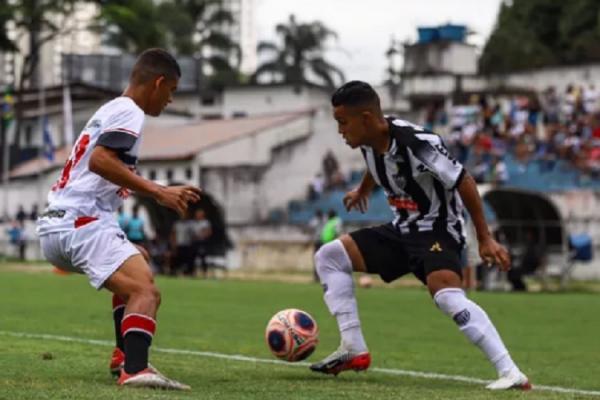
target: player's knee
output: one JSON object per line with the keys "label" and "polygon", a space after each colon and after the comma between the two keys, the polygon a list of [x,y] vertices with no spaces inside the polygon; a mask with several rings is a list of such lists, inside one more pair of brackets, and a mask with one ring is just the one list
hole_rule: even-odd
{"label": "player's knee", "polygon": [[152,301],[155,305],[157,309],[160,306],[162,298],[160,290],[154,285],[152,285],[150,289],[150,295],[152,299]]}
{"label": "player's knee", "polygon": [[315,255],[315,260],[316,271],[321,279],[324,274],[335,270],[339,270],[342,264],[340,261],[347,257],[345,254],[345,250],[340,240],[335,240],[320,247],[320,248]]}
{"label": "player's knee", "polygon": [[461,287],[461,281],[460,277],[456,272],[449,270],[438,270],[432,272],[428,274],[426,278],[427,286],[432,297],[442,290],[447,289],[453,289]]}
{"label": "player's knee", "polygon": [[154,285],[153,281],[137,285],[132,291],[131,296],[135,296],[148,306],[152,308],[157,309],[161,302],[161,294],[158,288]]}
{"label": "player's knee", "polygon": [[462,289],[454,288],[447,288],[439,290],[435,293],[433,298],[435,303],[439,309],[449,316],[453,317],[464,309],[464,301],[466,298]]}

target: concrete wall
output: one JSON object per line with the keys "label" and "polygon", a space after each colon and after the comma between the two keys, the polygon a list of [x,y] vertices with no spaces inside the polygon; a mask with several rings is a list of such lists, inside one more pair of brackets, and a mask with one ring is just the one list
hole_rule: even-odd
{"label": "concrete wall", "polygon": [[306,110],[328,104],[328,93],[322,90],[313,88],[303,87],[299,91],[295,91],[291,86],[278,86],[280,85],[271,86],[267,85],[262,87],[237,87],[226,90],[223,96],[223,113],[225,117],[230,117],[237,113],[242,112],[251,115],[266,113],[274,113],[288,111]]}
{"label": "concrete wall", "polygon": [[477,72],[477,54],[475,48],[472,46],[458,43],[454,43],[442,52],[442,58],[441,63],[443,70],[450,71],[459,74],[473,74]]}
{"label": "concrete wall", "polygon": [[[466,91],[482,91],[502,87],[514,87],[542,91],[551,86],[555,86],[559,93],[563,93],[569,84],[587,85],[593,82],[598,88],[600,84],[600,64],[588,64],[590,65],[559,67],[553,67],[501,75],[494,75],[489,77],[479,76],[463,76],[462,81],[462,89]],[[408,76],[403,80],[404,89],[402,96],[440,94],[449,95],[455,90],[456,80],[451,74],[440,74],[429,76]]]}
{"label": "concrete wall", "polygon": [[270,211],[276,208],[286,208],[289,201],[305,198],[310,181],[322,169],[322,160],[327,151],[331,150],[337,158],[344,173],[365,168],[359,150],[353,151],[344,144],[337,132],[337,126],[331,116],[330,107],[320,109],[313,115],[273,129],[203,152],[196,158],[201,166],[201,185],[223,204],[229,222],[237,224],[251,223],[266,219]]}

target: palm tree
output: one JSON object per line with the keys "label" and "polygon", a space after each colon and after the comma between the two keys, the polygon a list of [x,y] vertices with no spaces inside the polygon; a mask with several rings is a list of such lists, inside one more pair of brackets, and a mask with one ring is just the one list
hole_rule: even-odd
{"label": "palm tree", "polygon": [[129,53],[138,54],[144,50],[151,47],[164,47],[166,44],[166,30],[163,24],[159,22],[160,13],[158,8],[153,0],[108,0],[103,3],[98,19],[98,24],[95,29],[105,32],[105,42],[110,45]]}
{"label": "palm tree", "polygon": [[100,28],[107,32],[107,43],[127,52],[137,54],[149,47],[165,47],[181,55],[202,58],[209,68],[209,85],[213,87],[239,80],[239,65],[241,61],[241,49],[224,30],[234,22],[232,14],[223,7],[223,0],[174,0],[158,2],[154,0],[106,0],[103,4],[100,16]]}
{"label": "palm tree", "polygon": [[[22,105],[23,90],[40,85],[41,71],[39,71],[40,55],[42,46],[60,36],[68,33],[70,28],[60,22],[69,18],[74,11],[77,4],[87,2],[92,0],[0,0],[0,26],[3,30],[0,34],[0,50],[19,52],[23,58],[18,76],[18,80],[15,84],[16,90],[16,105]],[[14,143],[20,143],[23,114],[23,107],[17,106],[15,110],[15,123],[16,137]],[[12,40],[8,36],[6,26],[10,20],[17,34],[16,38]],[[17,44],[23,36],[28,38],[28,49],[18,48]]]}
{"label": "palm tree", "polygon": [[175,0],[170,2],[164,2],[159,5],[160,14],[168,30],[168,40],[180,54],[197,56],[203,59],[209,69],[209,82],[212,87],[218,89],[226,84],[240,82],[239,68],[242,56],[240,46],[225,31],[235,22],[232,13],[223,7],[223,0]]}
{"label": "palm tree", "polygon": [[[271,52],[275,57],[261,64],[257,69],[253,77],[254,82],[259,80],[261,76],[270,75],[271,81],[287,83],[296,85],[309,84],[318,84],[332,89],[345,80],[343,72],[339,68],[325,60],[324,55],[326,41],[330,38],[337,38],[337,34],[318,21],[307,23],[297,23],[294,15],[290,15],[288,24],[280,24],[276,25],[276,31],[282,42],[280,46],[272,42],[261,42],[258,46],[258,53]],[[313,82],[312,77],[317,78],[317,82]]]}

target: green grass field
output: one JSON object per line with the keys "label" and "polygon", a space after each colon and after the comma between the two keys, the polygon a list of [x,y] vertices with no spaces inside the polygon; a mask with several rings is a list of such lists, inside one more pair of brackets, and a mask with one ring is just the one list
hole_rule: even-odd
{"label": "green grass field", "polygon": [[[468,343],[450,320],[435,309],[425,290],[390,288],[358,289],[359,306],[365,334],[373,356],[373,370],[363,374],[345,373],[336,378],[314,374],[305,365],[271,364],[261,360],[272,360],[263,338],[265,324],[275,311],[290,307],[305,309],[317,319],[321,332],[321,343],[309,361],[324,357],[338,345],[337,330],[323,303],[320,287],[314,284],[173,279],[158,278],[163,298],[151,360],[164,373],[191,385],[192,392],[182,393],[118,388],[108,373],[108,362],[113,336],[109,293],[96,293],[82,276],[59,276],[45,272],[38,273],[10,271],[0,265],[0,399],[250,399],[554,399],[595,398],[594,394],[546,391],[489,393],[482,384],[393,374],[395,370],[417,371],[491,380],[496,374],[480,352]],[[600,394],[600,376],[597,368],[600,357],[599,323],[600,295],[591,293],[549,294],[519,294],[475,293],[471,296],[489,312],[516,360],[535,384],[591,391]],[[213,357],[201,352],[248,356],[259,360],[236,360]],[[68,342],[66,338],[103,341],[91,343]],[[160,350],[178,349],[187,354],[177,354]]]}

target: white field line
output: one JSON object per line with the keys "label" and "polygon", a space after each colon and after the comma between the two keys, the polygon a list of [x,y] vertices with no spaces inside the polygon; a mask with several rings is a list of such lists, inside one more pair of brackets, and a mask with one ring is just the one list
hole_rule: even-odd
{"label": "white field line", "polygon": [[[152,347],[152,351],[155,352],[214,358],[237,361],[257,363],[275,364],[288,366],[305,367],[311,364],[305,362],[291,363],[279,360],[258,358],[240,355],[234,355],[212,352],[178,349]],[[381,368],[374,367],[369,369],[369,371],[392,375],[407,376],[427,379],[455,381],[473,384],[486,384],[490,382],[489,380],[457,375],[453,375],[397,369]],[[113,341],[88,339],[57,335],[4,331],[0,331],[0,335],[21,338],[48,340],[79,343],[84,344],[111,347],[115,346]],[[532,387],[536,390],[572,394],[600,396],[600,391],[588,390],[542,385],[535,385]]]}

